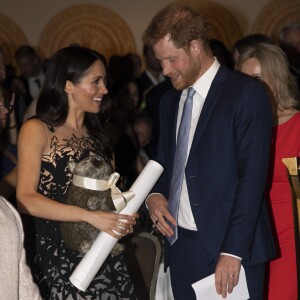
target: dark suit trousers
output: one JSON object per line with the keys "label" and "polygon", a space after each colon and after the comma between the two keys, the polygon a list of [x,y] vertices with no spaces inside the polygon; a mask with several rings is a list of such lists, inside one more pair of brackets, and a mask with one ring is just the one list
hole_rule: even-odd
{"label": "dark suit trousers", "polygon": [[[180,227],[178,233],[179,238],[178,239],[169,250],[169,263],[171,278],[171,282],[174,298],[176,300],[196,300],[196,296],[191,284],[210,275],[215,272],[216,261],[212,259],[206,249],[204,241],[202,241],[198,233],[193,231],[187,230]],[[255,265],[243,264],[245,269],[249,293],[251,300],[263,300],[264,263]]]}

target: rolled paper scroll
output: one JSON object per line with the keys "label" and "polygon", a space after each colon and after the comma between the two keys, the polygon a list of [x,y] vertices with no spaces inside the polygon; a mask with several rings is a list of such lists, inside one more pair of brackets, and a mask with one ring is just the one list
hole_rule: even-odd
{"label": "rolled paper scroll", "polygon": [[[72,274],[69,279],[74,286],[83,291],[85,291],[108,256],[117,242],[119,240],[104,232],[101,232],[96,239],[90,249],[85,255],[80,262]],[[142,204],[163,171],[163,167],[158,163],[152,160],[150,160],[146,165],[129,190],[135,194],[134,198],[128,202],[125,208],[119,214],[126,214],[130,215],[138,211],[139,208]]]}

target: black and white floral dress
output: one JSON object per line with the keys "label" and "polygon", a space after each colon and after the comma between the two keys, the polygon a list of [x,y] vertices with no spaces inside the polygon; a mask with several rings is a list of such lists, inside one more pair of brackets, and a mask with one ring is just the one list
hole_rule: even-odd
{"label": "black and white floral dress", "polygon": [[[70,276],[83,257],[83,255],[74,252],[65,247],[60,231],[60,222],[52,221],[38,218],[34,218],[34,243],[27,243],[29,246],[28,252],[30,252],[33,262],[32,268],[34,277],[40,289],[42,295],[44,299],[75,300],[83,299],[88,300],[136,299],[134,288],[122,256],[108,257],[85,292],[78,290],[69,280]],[[93,153],[98,154],[93,140],[89,137],[83,137],[79,138],[74,135],[69,139],[59,140],[52,131],[51,138],[50,151],[42,156],[41,173],[38,189],[39,193],[49,198],[63,203],[70,183],[73,175],[68,171],[68,162],[72,160],[78,162],[82,159]]]}

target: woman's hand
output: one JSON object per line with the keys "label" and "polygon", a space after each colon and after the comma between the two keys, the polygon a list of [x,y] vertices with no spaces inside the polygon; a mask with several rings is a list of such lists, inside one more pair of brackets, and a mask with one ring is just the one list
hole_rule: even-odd
{"label": "woman's hand", "polygon": [[133,232],[133,227],[136,223],[136,219],[140,217],[136,212],[132,215],[127,215],[101,210],[95,211],[87,211],[88,213],[86,214],[85,221],[98,229],[107,233],[118,239],[119,239],[128,234]]}

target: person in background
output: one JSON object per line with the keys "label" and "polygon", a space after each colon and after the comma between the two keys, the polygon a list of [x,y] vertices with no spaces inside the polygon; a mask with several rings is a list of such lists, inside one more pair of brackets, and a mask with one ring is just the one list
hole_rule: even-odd
{"label": "person in background", "polygon": [[4,79],[5,84],[11,91],[21,95],[23,99],[23,95],[27,96],[26,95],[26,89],[25,85],[18,75],[17,76],[17,71],[14,65],[10,64],[6,64],[5,66],[6,76]]}
{"label": "person in background", "polygon": [[4,52],[1,46],[0,48],[0,82],[4,82],[4,81],[6,78],[6,65],[4,57]]}
{"label": "person in background", "polygon": [[270,43],[272,44],[273,42],[271,38],[264,34],[258,33],[253,33],[255,34],[250,34],[243,37],[235,42],[232,48],[232,55],[233,63],[235,64],[239,57],[240,53],[244,52],[248,47],[255,46],[256,44],[263,43]]}
{"label": "person in background", "polygon": [[7,90],[0,82],[0,103],[1,123],[1,127],[4,131],[1,137],[1,141],[2,141],[15,146],[17,142],[18,130],[15,112],[14,108],[15,98],[15,94],[10,92],[11,91]]}
{"label": "person in background", "polygon": [[107,81],[108,87],[111,88],[116,80],[118,79],[119,75],[119,64],[122,59],[122,56],[118,55],[113,55],[109,58],[108,67],[108,72],[107,77],[108,75]]}
{"label": "person in background", "polygon": [[0,243],[0,263],[1,267],[0,278],[0,289],[1,299],[20,300],[41,300],[38,288],[33,281],[30,269],[27,265],[25,251],[23,243],[24,237],[22,222],[18,213],[14,207],[4,198],[0,195],[0,224],[1,228]]}
{"label": "person in background", "polygon": [[[1,268],[0,277],[0,291],[1,299],[20,300],[41,300],[37,287],[33,282],[31,272],[26,263],[26,257],[23,243],[24,241],[24,235],[22,223],[19,215],[15,208],[1,195],[7,193],[7,184],[3,184],[1,179],[0,182],[0,226],[1,230],[0,241],[0,264]],[[1,140],[7,123],[8,109],[3,104],[3,98],[0,96],[0,134]],[[4,167],[0,162],[0,171]],[[1,152],[1,163],[2,161],[2,154]],[[15,186],[11,188],[14,190]],[[12,185],[15,185],[14,181]]]}
{"label": "person in background", "polygon": [[21,73],[22,79],[25,85],[27,92],[26,103],[28,107],[32,100],[37,98],[42,87],[44,81],[45,75],[45,70],[43,66],[42,61],[40,57],[37,53],[34,48],[28,45],[25,45],[18,48],[15,54],[16,61]]}
{"label": "person in background", "polygon": [[151,119],[145,115],[141,115],[136,118],[133,122],[133,129],[137,137],[140,149],[138,156],[137,165],[137,172],[140,173],[148,162],[150,160],[149,155],[147,152],[147,147],[151,141],[153,129],[153,125]]}
{"label": "person in background", "polygon": [[289,184],[285,166],[282,161],[282,158],[291,157],[296,157],[300,155],[300,103],[296,98],[297,92],[297,85],[295,79],[290,72],[288,61],[283,51],[276,45],[262,43],[250,48],[243,53],[241,53],[236,65],[236,69],[251,76],[258,78],[266,83],[270,91],[270,99],[273,109],[273,127],[271,153],[267,192],[274,227],[273,229],[276,237],[279,257],[273,260],[268,263],[269,271],[269,275],[267,281],[267,299],[274,300],[279,299],[292,300],[297,299],[297,283],[296,260],[293,217],[292,210],[292,204]]}
{"label": "person in background", "polygon": [[114,150],[116,171],[121,175],[120,179],[118,182],[119,188],[123,191],[129,189],[137,177],[138,175],[136,164],[138,157],[140,147],[139,146],[137,138],[132,125],[134,119],[139,97],[138,85],[135,79],[121,78],[116,81],[111,89],[111,93],[110,95],[112,99],[114,107],[112,115],[109,121],[103,130],[113,146]]}
{"label": "person in background", "polygon": [[[1,195],[8,199],[16,208],[16,200],[15,196],[16,182],[17,148],[18,128],[16,115],[15,104],[15,93],[12,93],[4,87],[1,81],[0,84],[0,153],[0,187]],[[0,68],[0,74],[1,72],[1,66]],[[5,72],[3,73],[5,78]],[[0,58],[1,60],[1,53]]]}
{"label": "person in background", "polygon": [[215,39],[210,39],[209,41],[209,45],[213,54],[218,60],[220,63],[225,65],[229,68],[233,68],[233,63],[231,55],[229,51],[225,45],[221,40]]}
{"label": "person in background", "polygon": [[[0,84],[3,90],[4,89],[11,94],[14,93],[14,100],[10,107],[10,117],[8,127],[12,127],[16,126],[16,130],[18,131],[23,122],[23,119],[27,106],[25,99],[26,89],[21,79],[14,74],[14,68],[6,64],[5,59],[4,51],[0,45]],[[13,70],[9,74],[8,70]],[[14,145],[16,142],[14,140]]]}
{"label": "person in background", "polygon": [[[145,68],[138,79],[141,90],[142,88],[142,93],[141,97],[144,99],[145,94],[154,86],[164,81],[165,77],[163,76],[161,66],[159,62],[156,58],[154,52],[152,48],[145,45],[143,48],[143,53],[145,65]],[[144,108],[144,104],[143,103],[142,108]]]}
{"label": "person in background", "polygon": [[161,98],[160,117],[160,133],[157,160],[164,168],[164,172],[146,200],[152,221],[165,237],[165,269],[169,266],[174,299],[197,299],[192,284],[214,273],[216,293],[225,298],[239,282],[241,263],[245,270],[250,299],[263,299],[263,293],[265,262],[276,256],[264,193],[268,169],[269,152],[272,124],[271,110],[266,89],[260,82],[220,64],[213,55],[209,46],[207,21],[198,10],[179,4],[171,4],[159,12],[152,20],[142,37],[145,44],[153,47],[156,57],[160,60],[164,75],[170,77],[173,87]]}
{"label": "person in background", "polygon": [[137,80],[140,76],[142,72],[142,61],[139,55],[134,53],[128,53],[121,58],[118,65],[119,69],[118,75],[118,79],[133,79]]}
{"label": "person in background", "polygon": [[103,97],[107,94],[106,81],[106,62],[103,56],[97,52],[86,48],[76,46],[63,48],[57,51],[49,61],[45,81],[38,98],[37,105],[36,117],[25,122],[20,130],[18,146],[17,195],[19,212],[33,216],[34,224],[31,235],[27,231],[27,238],[34,237],[34,242],[27,243],[32,271],[44,299],[136,299],[134,288],[122,255],[110,256],[105,261],[86,291],[79,291],[68,279],[84,255],[68,249],[60,233],[60,225],[62,221],[69,222],[85,222],[118,239],[131,232],[136,222],[137,214],[129,215],[119,214],[102,210],[88,211],[78,206],[66,205],[65,198],[72,179],[72,174],[68,167],[70,161],[77,163],[88,156],[94,154],[99,155],[114,166],[112,148],[102,132],[99,114]]}
{"label": "person in background", "polygon": [[159,116],[160,104],[162,95],[172,87],[171,79],[167,77],[164,81],[155,86],[149,90],[145,97],[145,101],[146,105],[144,112],[151,120],[153,125],[152,136],[150,143],[147,147],[148,153],[150,158],[155,160],[156,159],[159,134],[160,123]]}
{"label": "person in background", "polygon": [[[147,147],[151,141],[153,129],[153,125],[151,119],[145,115],[139,115],[133,122],[133,129],[138,141],[139,147],[139,151],[138,155],[136,159],[136,164],[135,169],[136,167],[137,174],[140,174],[150,159]],[[148,211],[144,203],[138,210],[139,218],[138,223],[135,227],[135,232],[139,232],[138,231],[154,233],[155,228],[149,216]]]}
{"label": "person in background", "polygon": [[16,124],[15,112],[12,108],[14,103],[14,95],[4,88],[0,82],[0,129],[1,133],[0,146],[0,195],[4,196],[7,199],[16,207],[15,191],[16,185],[16,176],[17,154],[17,148],[16,146],[18,133],[16,125],[9,125],[12,124]]}
{"label": "person in background", "polygon": [[15,86],[22,86],[21,81],[16,77],[13,79],[8,80],[7,71],[5,60],[4,52],[0,45],[0,129],[2,133],[0,141],[0,194],[10,201],[16,207],[15,189],[16,187],[16,176],[17,154],[17,146],[16,148],[18,133],[19,129],[22,123],[22,119],[26,108],[25,102],[21,94],[16,92],[20,90]]}
{"label": "person in background", "polygon": [[143,94],[144,92],[142,87],[139,81],[139,79],[142,73],[142,62],[141,58],[138,54],[134,53],[128,53],[122,57],[118,65],[119,69],[118,76],[116,80],[121,81],[125,79],[126,80],[133,80],[137,82],[138,88],[138,105],[136,106],[135,113],[133,114],[137,115],[142,111],[143,107]]}
{"label": "person in background", "polygon": [[280,46],[287,56],[290,65],[290,69],[293,75],[297,77],[298,83],[298,87],[300,90],[300,23],[296,23],[294,24],[290,24],[283,26],[284,27],[280,30],[279,37],[279,44]]}

